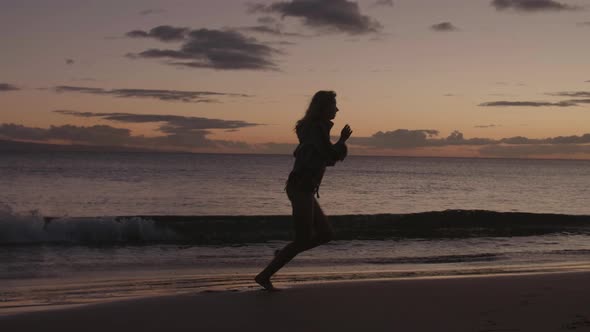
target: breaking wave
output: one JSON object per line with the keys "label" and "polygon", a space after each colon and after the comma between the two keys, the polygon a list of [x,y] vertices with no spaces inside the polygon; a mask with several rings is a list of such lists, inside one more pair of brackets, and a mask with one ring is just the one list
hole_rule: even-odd
{"label": "breaking wave", "polygon": [[[0,245],[36,245],[40,244],[85,245],[136,245],[160,243],[169,243],[207,245],[217,245],[243,243],[256,243],[277,240],[288,240],[292,238],[292,224],[291,217],[286,215],[234,216],[124,216],[102,217],[44,217],[39,212],[21,213],[14,212],[9,206],[0,206]],[[338,240],[380,240],[402,238],[438,238],[504,236],[524,236],[557,233],[590,234],[590,216],[504,212],[477,210],[447,210],[409,214],[383,214],[330,216]]]}

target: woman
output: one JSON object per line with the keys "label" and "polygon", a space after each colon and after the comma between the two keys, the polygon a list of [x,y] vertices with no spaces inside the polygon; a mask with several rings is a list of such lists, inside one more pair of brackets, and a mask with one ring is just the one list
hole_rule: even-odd
{"label": "woman", "polygon": [[276,252],[274,258],[266,268],[255,277],[255,281],[265,289],[269,291],[277,291],[269,279],[280,269],[298,254],[322,244],[329,242],[333,236],[332,228],[313,194],[319,198],[319,187],[327,166],[334,166],[337,161],[343,161],[347,154],[347,148],[345,143],[353,132],[347,124],[342,130],[340,138],[336,144],[332,144],[330,140],[330,131],[333,125],[332,121],[339,110],[336,105],[336,94],[332,91],[318,91],[313,97],[309,106],[303,118],[297,122],[295,129],[300,143],[294,152],[295,162],[286,184],[286,191],[292,206],[292,213],[294,221],[295,239],[281,250]]}

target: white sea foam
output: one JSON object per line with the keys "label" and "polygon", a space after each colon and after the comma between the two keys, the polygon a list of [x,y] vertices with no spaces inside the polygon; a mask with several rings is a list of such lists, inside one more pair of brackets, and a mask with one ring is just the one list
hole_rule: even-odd
{"label": "white sea foam", "polygon": [[123,218],[109,217],[86,217],[82,218],[66,217],[47,220],[37,211],[33,211],[26,213],[15,212],[10,206],[0,204],[0,245],[47,243],[99,244],[132,243],[172,241],[177,237],[173,230],[158,227],[153,220],[148,220],[138,217]]}

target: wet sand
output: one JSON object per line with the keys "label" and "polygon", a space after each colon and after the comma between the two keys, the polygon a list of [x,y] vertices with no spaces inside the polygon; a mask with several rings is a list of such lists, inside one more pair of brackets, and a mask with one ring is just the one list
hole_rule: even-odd
{"label": "wet sand", "polygon": [[233,292],[217,292],[138,299],[0,317],[0,331],[38,331],[45,330],[76,331],[308,331],[486,331],[590,331],[590,272],[574,272],[522,275],[367,281],[359,281],[295,285],[276,293],[257,291]]}

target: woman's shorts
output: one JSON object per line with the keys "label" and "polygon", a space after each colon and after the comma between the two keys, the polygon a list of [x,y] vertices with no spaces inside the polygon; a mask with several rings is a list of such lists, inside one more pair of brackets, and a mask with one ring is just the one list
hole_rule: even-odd
{"label": "woman's shorts", "polygon": [[306,172],[291,172],[286,183],[285,189],[290,200],[294,191],[306,193],[316,193],[319,186],[318,180],[311,174]]}

